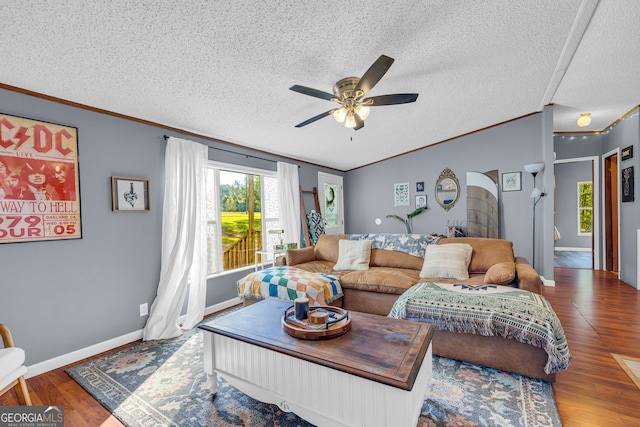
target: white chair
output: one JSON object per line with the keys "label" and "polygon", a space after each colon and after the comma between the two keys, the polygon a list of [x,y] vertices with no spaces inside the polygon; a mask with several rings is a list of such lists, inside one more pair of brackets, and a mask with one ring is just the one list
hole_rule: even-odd
{"label": "white chair", "polygon": [[14,346],[13,340],[10,331],[2,324],[0,324],[0,334],[4,344],[4,348],[0,348],[0,396],[14,387],[18,400],[21,405],[32,405],[31,400],[24,376],[27,371],[26,365],[24,367],[25,355],[24,350]]}

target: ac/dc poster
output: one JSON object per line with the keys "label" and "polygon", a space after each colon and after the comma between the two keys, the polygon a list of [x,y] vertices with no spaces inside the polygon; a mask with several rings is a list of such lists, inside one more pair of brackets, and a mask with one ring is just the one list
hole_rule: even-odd
{"label": "ac/dc poster", "polygon": [[77,128],[33,120],[0,113],[0,243],[7,243],[81,238],[80,196],[79,181]]}

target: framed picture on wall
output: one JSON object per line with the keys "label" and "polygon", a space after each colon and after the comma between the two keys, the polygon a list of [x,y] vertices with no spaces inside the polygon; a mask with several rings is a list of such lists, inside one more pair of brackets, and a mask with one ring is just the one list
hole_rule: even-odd
{"label": "framed picture on wall", "polygon": [[150,210],[149,203],[149,179],[131,178],[111,176],[112,198],[112,210],[116,212],[142,212]]}
{"label": "framed picture on wall", "polygon": [[622,202],[634,202],[634,166],[622,169],[622,186],[621,190],[622,194]]}
{"label": "framed picture on wall", "polygon": [[521,180],[521,172],[510,172],[502,174],[502,192],[518,191],[522,191]]}
{"label": "framed picture on wall", "polygon": [[409,194],[410,190],[409,189],[409,182],[399,183],[394,184],[394,206],[410,206]]}
{"label": "framed picture on wall", "polygon": [[2,137],[0,141],[0,228],[0,243],[8,243],[53,240],[78,239],[82,237],[81,228],[78,152],[78,129],[74,127],[29,119],[0,113],[0,122],[2,126]]}
{"label": "framed picture on wall", "polygon": [[422,207],[426,208],[427,206],[427,196],[425,195],[416,195],[415,198],[415,208],[417,209]]}

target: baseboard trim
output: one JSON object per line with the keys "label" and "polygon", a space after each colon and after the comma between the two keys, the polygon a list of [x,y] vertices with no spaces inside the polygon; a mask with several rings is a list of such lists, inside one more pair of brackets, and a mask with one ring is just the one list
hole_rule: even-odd
{"label": "baseboard trim", "polygon": [[83,359],[91,357],[103,352],[111,350],[115,348],[135,341],[141,339],[143,330],[141,329],[106,341],[104,341],[93,345],[38,363],[28,366],[25,376],[27,379],[64,366],[74,363]]}
{"label": "baseboard trim", "polygon": [[550,280],[546,279],[542,276],[540,276],[542,283],[544,286],[555,287],[555,280]]}
{"label": "baseboard trim", "polygon": [[236,297],[229,300],[222,302],[209,307],[205,308],[205,316],[209,315],[214,313],[231,307],[239,304],[243,301],[239,299],[241,298]]}
{"label": "baseboard trim", "polygon": [[[143,329],[142,329],[105,341],[38,363],[28,366],[25,376],[27,379],[62,367],[113,349],[133,342],[142,339]],[[205,308],[205,316],[226,309],[242,302],[238,297]]]}

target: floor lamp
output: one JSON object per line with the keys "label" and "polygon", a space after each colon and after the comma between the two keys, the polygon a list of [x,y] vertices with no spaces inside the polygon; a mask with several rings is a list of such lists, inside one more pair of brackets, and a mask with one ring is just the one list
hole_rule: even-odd
{"label": "floor lamp", "polygon": [[544,169],[544,163],[535,163],[533,164],[528,164],[524,166],[525,170],[531,174],[532,174],[534,180],[533,189],[531,195],[533,202],[533,211],[532,215],[533,219],[533,227],[532,236],[533,248],[532,265],[535,270],[535,252],[536,232],[535,234],[536,226],[536,206],[540,199],[546,195],[543,192],[537,188],[535,183],[536,175]]}

